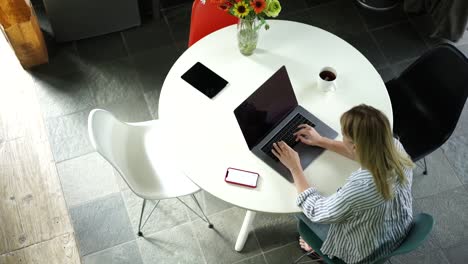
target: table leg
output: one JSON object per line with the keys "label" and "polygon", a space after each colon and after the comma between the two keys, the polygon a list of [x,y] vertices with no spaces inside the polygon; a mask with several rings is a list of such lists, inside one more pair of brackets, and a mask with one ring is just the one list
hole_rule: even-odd
{"label": "table leg", "polygon": [[160,0],[154,0],[152,1],[153,7],[153,17],[155,21],[158,21],[160,19],[161,13],[161,9]]}
{"label": "table leg", "polygon": [[240,252],[243,248],[248,237],[249,231],[251,230],[251,226],[256,214],[256,212],[248,210],[247,210],[245,215],[244,220],[237,239],[235,246],[235,250]]}

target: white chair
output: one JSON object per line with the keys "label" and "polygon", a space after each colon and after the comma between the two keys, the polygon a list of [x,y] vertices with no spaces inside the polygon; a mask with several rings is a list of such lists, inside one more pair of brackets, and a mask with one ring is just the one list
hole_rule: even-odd
{"label": "white chair", "polygon": [[[143,236],[142,229],[158,205],[160,200],[171,198],[176,198],[203,220],[209,224],[209,228],[214,228],[203,211],[194,194],[201,189],[178,170],[173,153],[167,145],[171,138],[168,133],[164,130],[160,120],[135,123],[124,123],[114,117],[110,112],[100,109],[95,109],[90,112],[88,119],[88,133],[92,145],[119,173],[132,191],[143,200],[137,235]],[[191,195],[204,217],[201,216],[178,197]],[[157,202],[142,225],[142,220],[147,200],[157,200]]]}

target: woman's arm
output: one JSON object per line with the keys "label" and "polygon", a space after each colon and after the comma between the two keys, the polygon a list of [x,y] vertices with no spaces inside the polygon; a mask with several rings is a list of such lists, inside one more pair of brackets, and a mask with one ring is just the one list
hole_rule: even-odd
{"label": "woman's arm", "polygon": [[352,215],[350,204],[351,199],[348,190],[352,190],[344,187],[339,191],[330,197],[324,197],[319,194],[316,188],[310,186],[305,177],[299,159],[298,153],[291,148],[285,143],[282,141],[273,144],[272,152],[290,171],[293,177],[295,186],[299,194],[297,202],[298,206],[302,207],[305,215],[314,222],[319,222],[328,223],[345,221],[347,219]]}
{"label": "woman's arm", "polygon": [[306,124],[302,124],[297,128],[301,128],[293,134],[296,136],[296,141],[300,141],[307,145],[314,146],[318,146],[335,152],[350,159],[355,160],[355,158],[353,154],[349,152],[342,141],[338,141],[327,138],[322,136],[312,127]]}
{"label": "woman's arm", "polygon": [[310,186],[306,180],[302,169],[300,168],[297,168],[290,170],[291,174],[292,174],[295,185],[296,188],[298,193],[301,193],[309,188],[310,188]]}
{"label": "woman's arm", "polygon": [[285,167],[289,169],[293,177],[296,188],[299,194],[310,187],[304,175],[303,170],[301,166],[299,158],[298,153],[291,148],[290,148],[285,142],[281,141],[273,144],[272,152],[280,161]]}
{"label": "woman's arm", "polygon": [[[280,162],[288,168],[292,175],[297,191],[300,193],[304,191],[310,187],[304,175],[303,170],[301,166],[299,157],[297,152],[295,151],[282,141],[274,144],[273,145],[272,153],[280,160]],[[342,142],[331,140],[323,137],[323,146],[325,149],[325,146],[330,147],[330,150],[335,151],[341,154],[340,152],[351,155],[347,151]],[[322,144],[322,141],[319,142]]]}
{"label": "woman's arm", "polygon": [[303,212],[311,221],[321,223],[337,223],[345,221],[351,218],[353,215],[351,203],[353,201],[353,197],[345,187],[344,187],[336,193],[328,197],[321,196],[316,188],[310,188],[299,194],[297,201],[297,205],[303,209]]}
{"label": "woman's arm", "polygon": [[353,154],[349,152],[342,141],[333,140],[325,137],[323,137],[317,142],[317,146],[330,150],[337,153],[350,159],[355,160],[355,158]]}

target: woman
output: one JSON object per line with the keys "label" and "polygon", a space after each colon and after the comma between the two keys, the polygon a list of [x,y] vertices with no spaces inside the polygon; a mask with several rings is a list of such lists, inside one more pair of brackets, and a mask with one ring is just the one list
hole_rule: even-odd
{"label": "woman", "polygon": [[[335,141],[321,136],[311,127],[307,125],[301,125],[300,130],[295,133],[296,140],[308,145],[322,147],[357,161],[362,167],[356,171],[352,173],[341,188],[334,194],[328,197],[322,196],[313,185],[309,185],[304,175],[297,153],[283,142],[274,143],[272,153],[291,171],[298,194],[297,203],[303,210],[302,220],[325,242],[319,250],[330,257],[336,257],[348,263],[368,263],[395,250],[405,237],[411,227],[412,219],[412,206],[411,187],[413,163],[398,140],[393,138],[389,121],[383,113],[373,107],[365,105],[359,105],[344,113],[340,119],[343,141]],[[301,247],[307,250],[313,250],[301,239]],[[329,231],[327,226],[322,224],[329,224]]]}

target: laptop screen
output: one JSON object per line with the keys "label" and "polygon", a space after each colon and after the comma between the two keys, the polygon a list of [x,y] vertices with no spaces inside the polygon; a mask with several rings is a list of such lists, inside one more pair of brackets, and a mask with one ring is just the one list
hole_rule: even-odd
{"label": "laptop screen", "polygon": [[249,149],[251,149],[257,144],[289,114],[298,104],[285,66],[283,66],[275,73],[261,86],[241,104],[236,108],[234,112]]}

